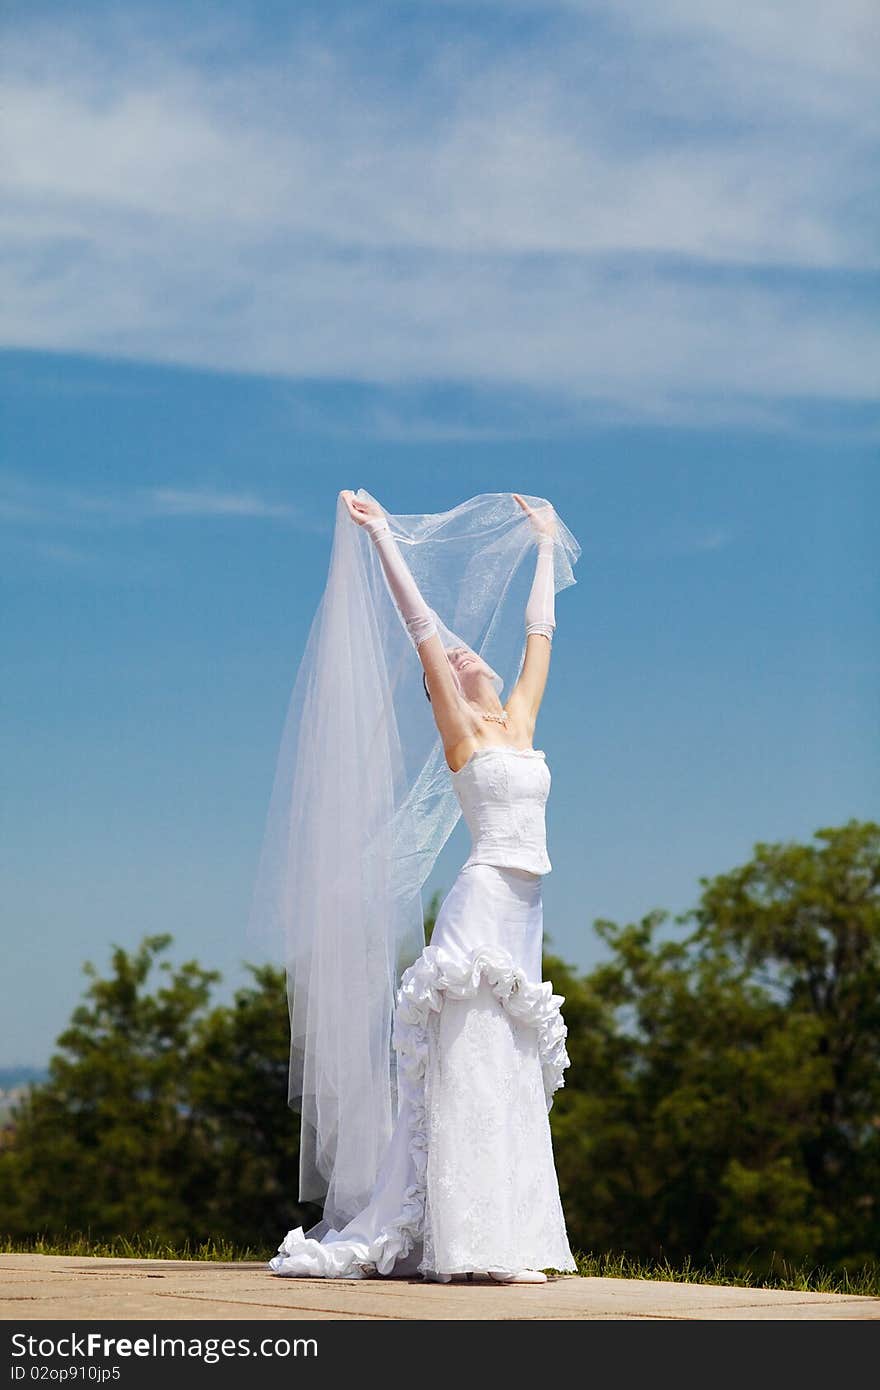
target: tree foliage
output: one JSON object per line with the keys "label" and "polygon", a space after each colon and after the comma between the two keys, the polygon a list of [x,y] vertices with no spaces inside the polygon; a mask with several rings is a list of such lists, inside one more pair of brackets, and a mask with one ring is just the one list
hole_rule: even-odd
{"label": "tree foliage", "polygon": [[667,914],[658,911],[624,928],[604,920],[595,924],[611,958],[580,981],[559,961],[546,962],[557,989],[564,994],[572,1080],[554,1104],[553,1121],[563,1202],[572,1229],[584,1248],[622,1250],[645,1257],[747,1259],[760,1268],[776,1256],[854,1267],[880,1256],[880,825],[852,822],[840,828],[819,830],[814,845],[758,843],[750,863],[702,883],[699,905],[675,920],[680,930],[662,939]]}
{"label": "tree foliage", "polygon": [[[0,1154],[0,1230],[14,1237],[88,1230],[95,1238],[151,1232],[175,1245],[223,1237],[246,1245],[279,1244],[279,1226],[317,1220],[321,1209],[295,1203],[298,1154],[298,1118],[287,1107],[288,1038],[284,972],[273,967],[249,967],[254,982],[238,991],[231,1006],[210,1007],[210,988],[221,976],[190,961],[176,969],[160,957],[173,942],[168,933],[146,937],[134,954],[114,947],[111,977],[102,980],[90,962],[83,967],[91,982],[66,1031],[59,1036],[47,1083],[34,1087],[15,1113],[15,1132]],[[150,992],[153,969],[165,978]]]}

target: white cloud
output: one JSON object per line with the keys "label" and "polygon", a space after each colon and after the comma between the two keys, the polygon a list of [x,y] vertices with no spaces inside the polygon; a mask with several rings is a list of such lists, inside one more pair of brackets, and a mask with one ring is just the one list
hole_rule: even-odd
{"label": "white cloud", "polygon": [[283,504],[272,504],[251,493],[223,493],[163,488],[149,490],[144,496],[144,506],[149,509],[149,514],[167,516],[263,518],[287,519],[299,516],[296,508]]}
{"label": "white cloud", "polygon": [[[290,505],[271,502],[252,492],[226,492],[209,489],[184,489],[168,486],[138,489],[124,494],[95,493],[81,489],[38,485],[11,472],[0,473],[0,522],[40,526],[73,526],[86,527],[134,524],[175,517],[203,520],[214,518],[281,520],[294,523],[302,529],[313,529],[313,523]],[[75,553],[71,550],[66,553],[70,559]],[[59,544],[59,554],[65,547]]]}
{"label": "white cloud", "polygon": [[[868,144],[878,133],[865,60],[868,7],[854,0],[835,9],[833,25],[818,4],[703,9],[683,0],[650,6],[568,3],[565,23],[526,45],[488,48],[472,30],[413,52],[413,78],[394,77],[358,27],[329,42],[314,28],[275,52],[218,69],[202,62],[196,49],[122,27],[102,37],[76,30],[29,30],[7,38],[4,288],[6,345],[304,378],[348,379],[388,388],[449,381],[542,395],[571,416],[582,410],[627,419],[788,419],[804,397],[858,402],[876,394],[879,329],[865,297],[835,290],[836,277],[876,272],[879,246],[870,216]],[[222,33],[228,60],[235,30]]]}
{"label": "white cloud", "polygon": [[708,43],[730,71],[745,59],[767,70],[772,68],[791,85],[798,73],[841,77],[848,83],[862,81],[872,88],[876,85],[876,62],[880,38],[880,14],[873,0],[841,0],[832,6],[822,0],[734,0],[708,5],[699,0],[665,0],[648,6],[639,0],[562,0],[566,4],[585,13],[605,8],[636,35],[667,34]]}
{"label": "white cloud", "polygon": [[873,0],[841,0],[832,6],[823,0],[717,0],[708,6],[703,0],[658,0],[650,5],[641,0],[474,0],[490,9],[519,13],[531,11],[546,17],[550,12],[568,13],[581,22],[604,19],[611,30],[625,31],[641,46],[662,37],[674,38],[682,60],[691,57],[681,50],[686,43],[703,44],[705,57],[731,81],[745,58],[762,69],[775,69],[791,89],[798,73],[844,77],[847,83],[861,80],[873,88],[876,84],[876,57],[880,41],[880,14]]}

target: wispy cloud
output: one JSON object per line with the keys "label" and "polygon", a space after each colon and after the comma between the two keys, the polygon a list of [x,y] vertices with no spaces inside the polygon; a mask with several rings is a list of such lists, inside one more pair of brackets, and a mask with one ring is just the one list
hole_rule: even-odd
{"label": "wispy cloud", "polygon": [[270,503],[251,493],[227,493],[192,491],[169,488],[152,489],[144,495],[144,507],[149,509],[149,514],[158,516],[211,517],[298,519],[300,515],[297,509],[285,504]]}
{"label": "wispy cloud", "polygon": [[62,542],[37,540],[33,546],[33,553],[37,559],[64,567],[77,570],[89,567],[95,563],[95,556]]}
{"label": "wispy cloud", "polygon": [[716,526],[694,536],[692,546],[695,551],[714,551],[725,548],[730,542],[729,534]]}
{"label": "wispy cloud", "polygon": [[[207,489],[182,489],[169,486],[138,489],[126,494],[114,495],[60,487],[42,487],[12,473],[0,474],[0,523],[38,527],[102,527],[137,524],[171,518],[206,520],[217,518],[237,520],[268,519],[292,523],[302,529],[314,529],[314,523],[296,508],[284,503],[271,502],[251,492],[226,492]],[[59,542],[59,555],[66,548]]]}
{"label": "wispy cloud", "polygon": [[[863,0],[842,0],[831,14],[815,0],[770,7],[666,0],[654,7],[623,0],[539,6],[510,3],[461,8],[423,5],[431,26],[408,28],[407,53],[368,21],[296,27],[271,51],[237,43],[235,27],[220,29],[220,67],[193,38],[164,40],[150,24],[120,18],[108,31],[61,25],[6,33],[5,133],[6,344],[309,379],[344,379],[399,392],[427,383],[468,383],[474,391],[528,393],[567,419],[792,425],[808,399],[859,404],[876,397],[880,328],[869,297],[880,259],[871,192],[878,122],[867,56],[872,19]],[[535,14],[528,42],[489,41],[479,16],[525,9]],[[420,428],[379,402],[376,429]]]}

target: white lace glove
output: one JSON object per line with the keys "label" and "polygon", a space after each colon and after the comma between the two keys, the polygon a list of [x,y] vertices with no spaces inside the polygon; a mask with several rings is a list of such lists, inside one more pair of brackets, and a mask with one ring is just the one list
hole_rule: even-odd
{"label": "white lace glove", "polygon": [[368,531],[379,555],[388,583],[414,646],[417,650],[420,644],[437,631],[436,614],[426,603],[402,555],[386,517],[368,518],[362,525]]}
{"label": "white lace glove", "polygon": [[544,634],[552,644],[555,625],[554,536],[540,531],[537,540],[538,553],[535,574],[525,610],[525,629],[527,635],[535,632]]}

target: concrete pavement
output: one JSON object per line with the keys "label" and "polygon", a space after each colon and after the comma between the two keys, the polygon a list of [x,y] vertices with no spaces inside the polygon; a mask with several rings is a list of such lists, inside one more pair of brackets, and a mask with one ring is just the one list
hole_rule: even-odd
{"label": "concrete pavement", "polygon": [[560,1276],[542,1285],[500,1285],[489,1279],[444,1285],[413,1279],[326,1280],[277,1277],[262,1264],[176,1261],[25,1254],[0,1254],[0,1319],[25,1321],[42,1319],[243,1320],[536,1319],[547,1320],[659,1319],[664,1320],[824,1319],[880,1320],[880,1298],[646,1280]]}

